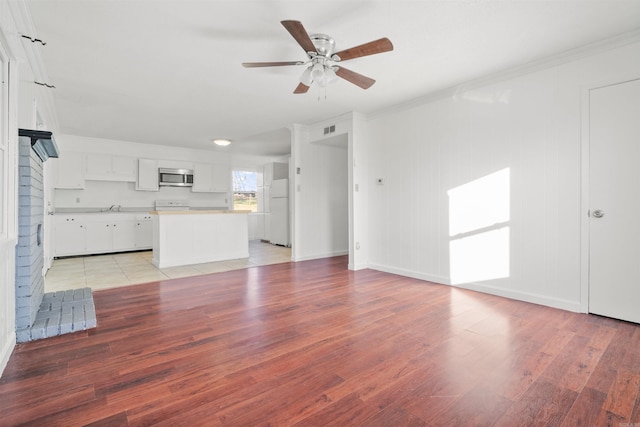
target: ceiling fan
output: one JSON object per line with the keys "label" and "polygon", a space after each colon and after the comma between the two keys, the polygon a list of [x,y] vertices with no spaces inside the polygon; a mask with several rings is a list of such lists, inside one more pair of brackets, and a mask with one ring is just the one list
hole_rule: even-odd
{"label": "ceiling fan", "polygon": [[324,34],[308,34],[301,22],[293,20],[285,20],[280,22],[303,49],[309,58],[305,61],[261,62],[246,62],[241,65],[246,68],[284,66],[310,64],[302,74],[299,84],[294,91],[295,94],[306,93],[315,81],[322,87],[339,77],[352,83],[364,89],[368,89],[375,83],[374,79],[368,77],[345,68],[338,64],[342,61],[385,52],[393,51],[393,46],[389,38],[383,38],[334,53],[335,43],[333,38]]}

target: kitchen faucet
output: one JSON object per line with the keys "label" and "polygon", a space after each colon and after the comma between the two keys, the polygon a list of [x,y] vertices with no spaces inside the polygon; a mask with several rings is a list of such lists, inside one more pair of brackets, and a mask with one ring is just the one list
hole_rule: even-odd
{"label": "kitchen faucet", "polygon": [[108,211],[113,211],[120,212],[121,206],[122,205],[117,205],[117,206],[114,204],[109,207]]}

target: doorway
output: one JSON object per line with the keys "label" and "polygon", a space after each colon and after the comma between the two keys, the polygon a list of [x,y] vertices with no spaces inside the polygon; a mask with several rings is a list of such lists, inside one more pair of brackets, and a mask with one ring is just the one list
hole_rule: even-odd
{"label": "doorway", "polygon": [[348,156],[348,134],[344,133],[317,140],[300,139],[295,145],[293,155],[295,166],[293,195],[294,193],[294,207],[293,260],[298,261],[344,255],[349,254],[349,179]]}
{"label": "doorway", "polygon": [[589,202],[588,233],[588,312],[629,321],[640,323],[640,223],[637,216],[640,211],[640,121],[637,116],[640,109],[640,79],[589,89],[589,147],[588,198]]}

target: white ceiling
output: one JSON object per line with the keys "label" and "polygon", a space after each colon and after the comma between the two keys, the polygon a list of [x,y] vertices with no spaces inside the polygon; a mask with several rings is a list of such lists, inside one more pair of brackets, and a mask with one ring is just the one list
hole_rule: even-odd
{"label": "white ceiling", "polygon": [[[212,150],[211,138],[230,138],[236,142],[225,150],[258,154],[279,155],[288,152],[289,135],[286,126],[293,123],[313,123],[351,111],[369,113],[503,70],[640,28],[640,1],[585,0],[541,1],[405,1],[401,0],[369,1],[163,0],[27,0],[37,33],[47,44],[41,50],[54,97],[60,133]],[[394,51],[344,62],[345,67],[378,80],[369,90],[363,90],[341,79],[324,92],[313,88],[305,95],[293,95],[304,66],[243,69],[240,62],[306,60],[306,54],[279,22],[286,19],[300,20],[309,33],[325,33],[335,38],[337,51],[386,36],[394,43]]]}

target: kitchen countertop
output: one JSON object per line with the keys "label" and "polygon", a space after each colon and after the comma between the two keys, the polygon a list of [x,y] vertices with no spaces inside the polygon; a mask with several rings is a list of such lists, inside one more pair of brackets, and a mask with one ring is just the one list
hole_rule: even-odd
{"label": "kitchen countertop", "polygon": [[170,211],[151,211],[150,214],[163,215],[188,215],[217,214],[247,214],[252,212],[249,210],[194,210],[174,211],[168,210]]}
{"label": "kitchen countertop", "polygon": [[90,214],[97,213],[101,214],[118,213],[147,213],[154,209],[151,207],[139,207],[135,208],[122,208],[119,210],[108,210],[108,208],[55,208],[55,214]]}
{"label": "kitchen countertop", "polygon": [[[155,210],[153,207],[123,207],[119,210],[108,210],[108,208],[56,208],[54,214],[105,214],[128,213],[149,213]],[[230,212],[226,207],[191,207],[189,211],[206,212],[212,211],[215,212]]]}

